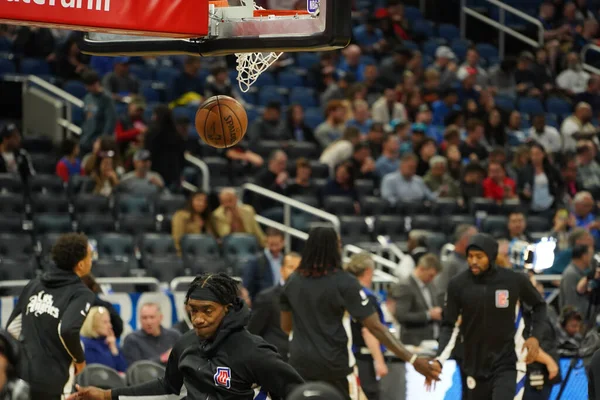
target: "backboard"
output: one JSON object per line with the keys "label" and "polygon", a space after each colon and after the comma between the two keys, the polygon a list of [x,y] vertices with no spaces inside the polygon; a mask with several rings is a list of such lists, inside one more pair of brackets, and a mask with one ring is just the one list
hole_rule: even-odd
{"label": "backboard", "polygon": [[[80,47],[83,52],[96,55],[165,55],[182,54],[210,56],[243,53],[316,51],[331,50],[345,47],[349,43],[351,35],[351,11],[348,0],[307,0],[307,9],[299,11],[257,10],[252,1],[239,6],[217,7],[205,0],[178,0],[195,2],[196,31],[203,34],[184,38],[178,37],[163,37],[166,35],[137,36],[100,32],[89,32]],[[165,13],[169,15],[169,4],[177,3],[177,0],[156,0],[147,2],[147,8],[161,3]],[[168,18],[164,14],[158,21],[162,21]],[[181,19],[181,15],[175,13],[174,17]],[[146,23],[152,25],[154,20]]]}

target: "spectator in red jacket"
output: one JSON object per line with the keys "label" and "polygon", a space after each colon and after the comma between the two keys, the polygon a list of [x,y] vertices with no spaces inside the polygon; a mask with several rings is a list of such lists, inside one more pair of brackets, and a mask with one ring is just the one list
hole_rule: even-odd
{"label": "spectator in red jacket", "polygon": [[65,139],[62,144],[62,149],[63,157],[58,162],[56,166],[56,173],[64,182],[68,182],[71,176],[76,175],[82,175],[82,164],[79,157],[80,149],[78,142],[70,139]]}
{"label": "spectator in red jacket", "polygon": [[146,123],[144,122],[143,117],[146,106],[144,99],[139,96],[132,96],[131,102],[128,105],[128,113],[120,116],[116,126],[115,136],[118,143],[125,143],[137,140],[139,135],[145,133],[147,129]]}
{"label": "spectator in red jacket", "polygon": [[495,162],[490,162],[488,166],[488,177],[484,179],[483,184],[484,197],[495,200],[500,203],[507,199],[517,198],[515,189],[516,185],[515,181],[507,177],[504,167],[501,163]]}

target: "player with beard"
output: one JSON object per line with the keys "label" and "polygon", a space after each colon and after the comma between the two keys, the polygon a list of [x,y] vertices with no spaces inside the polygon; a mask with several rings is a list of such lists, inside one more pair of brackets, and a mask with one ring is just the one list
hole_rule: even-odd
{"label": "player with beard", "polygon": [[[71,395],[67,400],[116,400],[121,396],[155,396],[171,394],[179,395],[184,384],[187,390],[187,400],[250,400],[256,398],[265,399],[267,392],[273,400],[285,399],[295,386],[303,383],[302,379],[294,369],[283,361],[275,348],[259,337],[251,334],[245,329],[249,316],[248,308],[239,296],[238,283],[226,274],[202,274],[193,280],[187,292],[185,302],[193,327],[176,342],[169,356],[164,377],[151,382],[131,387],[109,390],[104,390],[92,387],[77,387],[78,393]],[[262,387],[260,393],[256,394],[254,388],[257,385]]]}

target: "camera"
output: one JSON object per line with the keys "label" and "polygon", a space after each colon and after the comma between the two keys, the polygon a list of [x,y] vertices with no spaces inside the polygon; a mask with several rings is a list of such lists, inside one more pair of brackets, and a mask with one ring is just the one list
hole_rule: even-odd
{"label": "camera", "polygon": [[523,269],[530,270],[537,273],[549,268],[553,265],[554,261],[555,251],[557,243],[555,239],[550,237],[545,237],[534,243],[530,243],[526,241],[515,239],[509,243],[508,255],[511,264],[514,269],[523,270]]}

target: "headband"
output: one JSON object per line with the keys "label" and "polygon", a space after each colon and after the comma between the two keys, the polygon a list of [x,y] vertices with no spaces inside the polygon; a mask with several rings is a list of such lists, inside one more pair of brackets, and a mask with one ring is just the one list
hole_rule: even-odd
{"label": "headband", "polygon": [[215,294],[210,288],[202,287],[198,286],[190,293],[188,299],[204,301],[208,301],[215,302],[220,304],[225,305],[222,300],[218,298]]}

